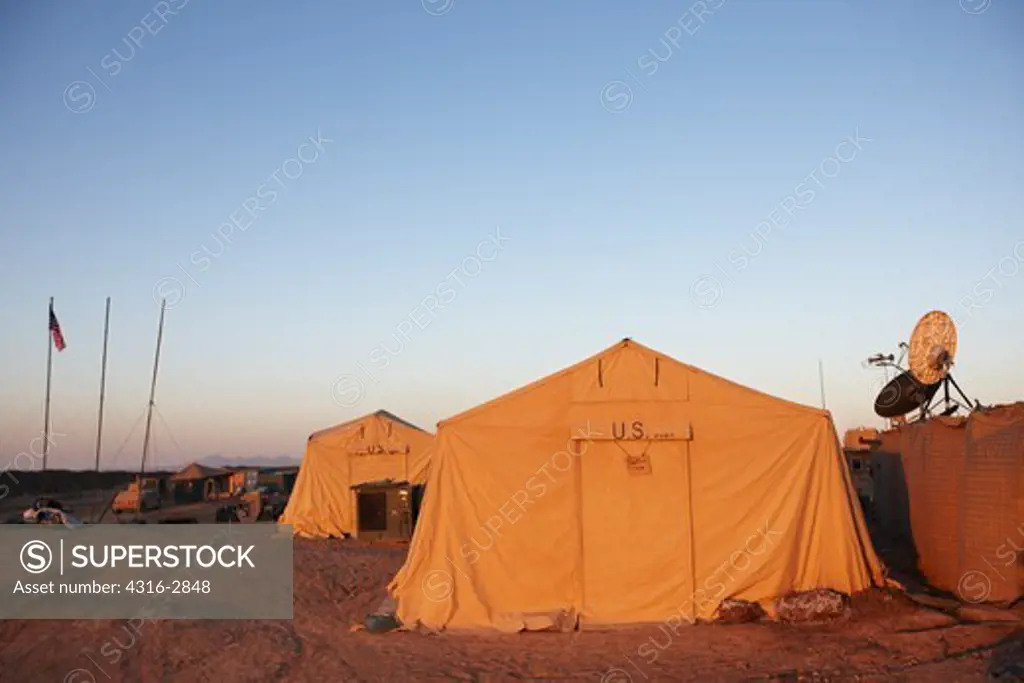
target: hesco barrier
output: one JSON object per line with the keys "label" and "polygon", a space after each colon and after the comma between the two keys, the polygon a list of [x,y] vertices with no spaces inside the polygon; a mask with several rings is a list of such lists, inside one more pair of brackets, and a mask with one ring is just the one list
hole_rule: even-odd
{"label": "hesco barrier", "polygon": [[138,472],[120,471],[74,471],[70,470],[20,471],[11,467],[5,470],[0,469],[0,497],[27,495],[53,494],[59,498],[61,494],[67,494],[93,490],[109,489],[126,485],[137,476]]}
{"label": "hesco barrier", "polygon": [[935,587],[947,590],[970,602],[999,602],[1015,600],[1024,594],[1024,412],[1024,402],[972,412],[968,418],[937,418],[901,428],[899,452],[908,495],[910,524],[922,574]]}

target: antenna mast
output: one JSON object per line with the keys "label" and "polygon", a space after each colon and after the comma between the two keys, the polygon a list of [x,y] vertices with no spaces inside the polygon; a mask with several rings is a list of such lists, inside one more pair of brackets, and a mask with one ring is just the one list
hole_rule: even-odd
{"label": "antenna mast", "polygon": [[96,447],[95,468],[98,473],[100,467],[100,460],[102,444],[103,418],[104,409],[107,356],[109,332],[110,312],[111,298],[107,296],[106,303],[103,348],[102,354],[98,417]]}
{"label": "antenna mast", "polygon": [[819,358],[819,375],[821,396],[822,408],[823,410],[826,409],[825,386],[824,381],[822,360]]}
{"label": "antenna mast", "polygon": [[150,442],[152,415],[154,406],[155,392],[160,355],[165,312],[166,308],[166,299],[162,299],[157,340],[147,415],[142,458],[138,483],[138,507],[141,507],[145,468]]}

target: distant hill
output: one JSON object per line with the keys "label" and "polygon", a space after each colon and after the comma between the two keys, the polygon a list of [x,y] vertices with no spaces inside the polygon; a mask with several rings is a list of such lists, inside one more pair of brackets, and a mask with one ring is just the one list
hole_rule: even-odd
{"label": "distant hill", "polygon": [[219,455],[211,455],[197,461],[198,463],[210,467],[238,467],[242,466],[263,467],[295,467],[301,465],[301,459],[285,455],[275,456],[244,458],[229,458]]}

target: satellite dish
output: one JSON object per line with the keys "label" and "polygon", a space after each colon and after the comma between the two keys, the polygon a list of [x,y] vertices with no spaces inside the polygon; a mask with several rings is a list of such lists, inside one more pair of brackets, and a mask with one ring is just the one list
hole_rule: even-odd
{"label": "satellite dish", "polygon": [[[876,398],[874,408],[877,415],[890,420],[890,425],[906,422],[906,415],[915,410],[921,410],[917,420],[927,419],[933,415],[932,401],[941,385],[944,394],[939,401],[945,405],[940,415],[949,416],[964,407],[968,412],[980,407],[980,403],[969,399],[954,379],[951,371],[957,349],[957,328],[951,317],[943,311],[933,310],[921,317],[914,329],[909,344],[900,342],[900,359],[894,362],[893,354],[876,354],[866,360],[866,365],[894,369],[897,373],[895,378],[888,382]],[[951,396],[951,385],[964,401],[959,402]],[[909,368],[901,367],[905,357]]]}
{"label": "satellite dish", "polygon": [[917,380],[914,376],[906,372],[901,372],[882,389],[875,400],[874,409],[877,416],[885,418],[896,418],[928,405],[938,390],[940,382],[926,385]]}
{"label": "satellite dish", "polygon": [[937,384],[949,374],[957,348],[957,330],[955,324],[949,315],[939,310],[933,310],[922,317],[914,328],[909,345],[908,362],[911,374],[923,385]]}

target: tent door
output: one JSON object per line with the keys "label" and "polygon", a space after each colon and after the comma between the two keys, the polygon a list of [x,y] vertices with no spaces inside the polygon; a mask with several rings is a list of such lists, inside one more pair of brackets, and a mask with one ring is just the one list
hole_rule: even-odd
{"label": "tent door", "polygon": [[418,520],[423,500],[425,485],[419,484],[417,485],[413,485],[411,489],[411,509],[412,525],[414,529]]}
{"label": "tent door", "polygon": [[357,500],[358,512],[358,531],[360,536],[379,535],[388,530],[388,506],[387,493],[383,491],[359,491]]}
{"label": "tent door", "polygon": [[583,572],[583,624],[614,624],[641,621],[662,621],[675,614],[688,618],[692,596],[692,531],[690,520],[689,450],[687,441],[605,440],[588,444],[578,460],[580,466]]}

